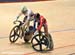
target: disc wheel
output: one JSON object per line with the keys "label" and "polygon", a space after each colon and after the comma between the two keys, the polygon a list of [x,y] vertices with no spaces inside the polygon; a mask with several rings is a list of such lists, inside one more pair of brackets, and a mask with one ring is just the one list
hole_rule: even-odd
{"label": "disc wheel", "polygon": [[49,49],[45,50],[47,48],[48,44],[49,43],[47,37],[46,39],[45,35],[41,36],[40,37],[38,33],[37,35],[34,36],[31,41],[33,49],[40,52],[49,51],[47,50]]}
{"label": "disc wheel", "polygon": [[20,31],[18,26],[15,26],[11,31],[9,37],[10,42],[13,43],[17,41],[19,37]]}

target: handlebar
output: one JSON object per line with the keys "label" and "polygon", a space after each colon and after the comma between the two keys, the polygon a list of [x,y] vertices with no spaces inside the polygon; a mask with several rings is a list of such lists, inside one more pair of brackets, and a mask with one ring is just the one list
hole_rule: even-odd
{"label": "handlebar", "polygon": [[23,22],[19,20],[17,20],[12,23],[16,24],[16,22],[19,22],[20,26],[21,24],[22,26]]}

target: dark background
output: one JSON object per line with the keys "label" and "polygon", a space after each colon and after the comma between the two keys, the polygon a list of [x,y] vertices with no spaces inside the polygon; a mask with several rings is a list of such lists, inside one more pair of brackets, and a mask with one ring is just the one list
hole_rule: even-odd
{"label": "dark background", "polygon": [[29,2],[40,1],[48,1],[46,0],[0,0],[0,2]]}

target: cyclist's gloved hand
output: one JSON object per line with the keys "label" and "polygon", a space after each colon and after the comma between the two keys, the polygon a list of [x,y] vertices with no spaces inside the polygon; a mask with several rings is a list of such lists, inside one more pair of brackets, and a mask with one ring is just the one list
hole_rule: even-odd
{"label": "cyclist's gloved hand", "polygon": [[17,20],[19,17],[20,16],[17,16]]}
{"label": "cyclist's gloved hand", "polygon": [[15,21],[12,23],[16,24],[17,19],[18,21],[19,16],[17,16]]}

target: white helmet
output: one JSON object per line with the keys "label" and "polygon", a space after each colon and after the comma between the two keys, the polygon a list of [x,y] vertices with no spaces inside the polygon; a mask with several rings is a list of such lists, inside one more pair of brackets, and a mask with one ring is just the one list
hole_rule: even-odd
{"label": "white helmet", "polygon": [[22,9],[22,11],[23,13],[27,11],[27,7],[25,5]]}

